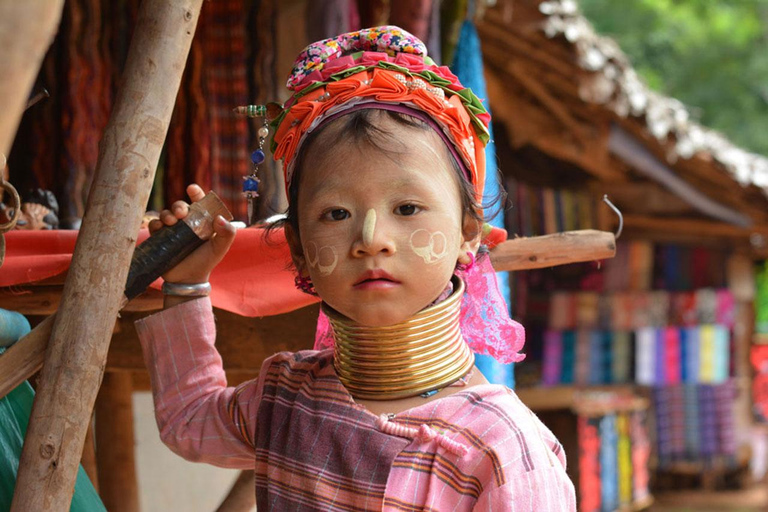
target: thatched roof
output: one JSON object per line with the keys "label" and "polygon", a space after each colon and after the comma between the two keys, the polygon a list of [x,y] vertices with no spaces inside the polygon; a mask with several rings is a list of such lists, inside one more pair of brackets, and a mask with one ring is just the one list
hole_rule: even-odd
{"label": "thatched roof", "polygon": [[591,24],[580,12],[576,0],[546,0],[539,4],[539,10],[545,17],[542,29],[548,38],[564,37],[577,51],[579,65],[585,70],[594,74],[591,84],[580,89],[581,96],[585,101],[605,105],[621,117],[631,116],[644,118],[650,133],[660,141],[674,140],[674,152],[667,156],[671,161],[678,157],[687,159],[700,152],[710,153],[741,185],[753,184],[764,189],[768,195],[768,159],[737,147],[721,134],[693,122],[687,109],[680,101],[651,91],[638,76],[627,57],[613,39],[597,34]]}

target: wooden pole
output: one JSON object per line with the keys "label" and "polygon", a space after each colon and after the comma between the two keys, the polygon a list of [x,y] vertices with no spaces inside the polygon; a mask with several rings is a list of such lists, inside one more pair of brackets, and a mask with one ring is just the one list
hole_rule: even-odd
{"label": "wooden pole", "polygon": [[109,372],[105,374],[96,402],[95,419],[96,454],[99,486],[99,493],[107,510],[111,512],[139,512],[139,496],[135,463],[135,447],[133,423],[132,392],[132,377],[130,372]]}
{"label": "wooden pole", "polygon": [[0,46],[3,55],[2,78],[0,82],[0,153],[7,156],[10,151],[22,114],[26,106],[31,89],[44,57],[56,33],[61,17],[64,0],[26,0],[0,2]]}
{"label": "wooden pole", "polygon": [[145,0],[141,5],[126,64],[123,82],[101,143],[95,178],[89,195],[87,207],[65,284],[61,306],[55,320],[21,458],[11,512],[69,509],[86,430],[103,373],[109,343],[126,282],[129,264],[163,144],[199,14],[202,0]]}
{"label": "wooden pole", "polygon": [[240,474],[232,486],[228,494],[217,509],[216,512],[246,512],[255,510],[256,506],[255,493],[255,479],[253,470],[243,470]]}

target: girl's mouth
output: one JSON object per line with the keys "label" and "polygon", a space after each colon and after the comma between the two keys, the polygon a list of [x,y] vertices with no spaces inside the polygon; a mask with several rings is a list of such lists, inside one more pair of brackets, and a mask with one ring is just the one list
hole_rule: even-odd
{"label": "girl's mouth", "polygon": [[357,289],[363,289],[367,290],[376,289],[388,289],[396,286],[401,283],[383,270],[371,270],[366,272],[354,283],[353,287]]}

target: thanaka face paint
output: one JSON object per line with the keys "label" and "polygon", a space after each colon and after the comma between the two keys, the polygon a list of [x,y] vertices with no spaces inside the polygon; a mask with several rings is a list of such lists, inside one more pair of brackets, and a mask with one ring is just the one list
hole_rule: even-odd
{"label": "thanaka face paint", "polygon": [[440,231],[431,232],[425,229],[418,229],[413,232],[409,239],[409,244],[414,253],[423,259],[426,264],[435,264],[444,258],[448,253],[448,240],[445,234]]}
{"label": "thanaka face paint", "polygon": [[363,229],[362,233],[363,237],[363,243],[367,248],[372,246],[375,233],[376,221],[376,213],[375,209],[369,209],[366,214],[363,225]]}
{"label": "thanaka face paint", "polygon": [[[311,241],[306,243],[305,255],[307,263],[310,267],[319,271],[321,276],[328,276],[332,274],[338,263],[338,256],[333,246],[324,246],[319,248],[315,242]],[[326,264],[322,263],[321,260],[326,260]]]}

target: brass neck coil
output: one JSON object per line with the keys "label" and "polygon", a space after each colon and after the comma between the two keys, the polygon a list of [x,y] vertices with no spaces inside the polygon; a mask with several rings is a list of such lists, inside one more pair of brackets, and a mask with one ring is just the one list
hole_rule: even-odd
{"label": "brass neck coil", "polygon": [[335,337],[334,366],[340,380],[354,398],[377,400],[389,400],[414,396],[447,386],[467,374],[474,364],[474,355],[462,337],[459,325],[460,310],[464,289],[463,280],[456,278],[454,282],[454,291],[447,299],[423,310],[404,322],[390,326],[376,327],[362,326],[343,316],[325,304],[322,309],[330,321]]}

